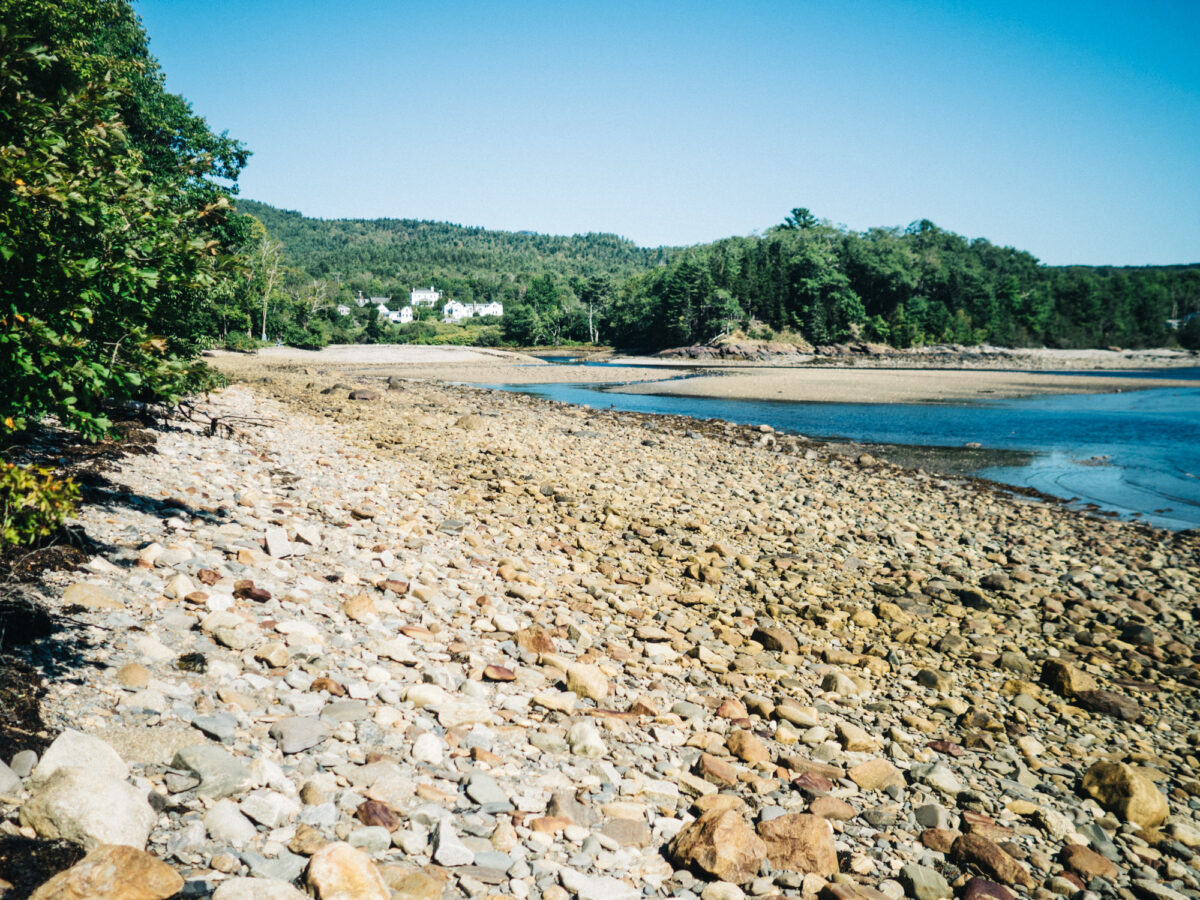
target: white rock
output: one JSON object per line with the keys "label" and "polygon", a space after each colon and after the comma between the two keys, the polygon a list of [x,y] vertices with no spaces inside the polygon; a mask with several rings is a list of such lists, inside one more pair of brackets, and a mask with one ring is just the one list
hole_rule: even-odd
{"label": "white rock", "polygon": [[221,882],[212,895],[212,900],[311,900],[308,896],[286,882],[274,879],[238,877]]}
{"label": "white rock", "polygon": [[230,844],[239,849],[257,837],[257,831],[253,823],[240,812],[236,803],[228,799],[224,799],[217,802],[204,816],[204,824],[210,836],[215,840]]}
{"label": "white rock", "polygon": [[418,736],[413,743],[411,755],[415,761],[435,765],[440,764],[444,758],[445,744],[438,736],[425,732]]}
{"label": "white rock", "polygon": [[46,751],[30,776],[34,784],[45,782],[59,769],[65,767],[76,767],[85,768],[92,773],[123,781],[129,776],[128,767],[116,751],[100,738],[68,728],[58,736]]}
{"label": "white rock", "polygon": [[90,768],[61,767],[37,789],[20,810],[20,823],[33,828],[41,837],[68,840],[90,850],[102,844],[119,844],[143,849],[158,816],[147,801],[146,794],[124,781],[95,771]]}

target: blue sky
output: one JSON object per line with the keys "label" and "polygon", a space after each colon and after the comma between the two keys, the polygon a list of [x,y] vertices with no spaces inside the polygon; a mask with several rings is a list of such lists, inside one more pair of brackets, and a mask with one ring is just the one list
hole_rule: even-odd
{"label": "blue sky", "polygon": [[929,218],[946,229],[1028,250],[1047,263],[1163,264],[1200,261],[1200,8],[1196,2],[856,2],[521,2],[386,2],[382,0],[137,0],[169,89],[187,97],[212,126],[244,141],[255,154],[241,180],[242,195],[316,216],[420,218],[544,233],[615,232],[646,245],[695,243],[768,228],[798,205],[856,230]]}

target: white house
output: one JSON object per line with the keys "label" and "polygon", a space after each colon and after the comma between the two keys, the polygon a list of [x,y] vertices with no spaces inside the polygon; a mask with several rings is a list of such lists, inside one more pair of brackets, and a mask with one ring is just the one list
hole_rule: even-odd
{"label": "white house", "polygon": [[497,301],[487,303],[480,303],[474,304],[474,316],[503,316],[503,304]]}
{"label": "white house", "polygon": [[[386,305],[386,303],[381,302],[375,307],[380,317],[385,318],[390,316],[391,312]],[[378,298],[372,298],[373,301]]]}
{"label": "white house", "polygon": [[351,308],[347,305],[343,304],[339,304],[336,308],[339,315],[342,316],[346,316],[350,314]]}
{"label": "white house", "polygon": [[474,316],[474,305],[452,300],[443,306],[443,322],[457,322],[470,317]]}
{"label": "white house", "polygon": [[425,306],[436,307],[440,300],[441,296],[441,292],[436,290],[431,286],[427,289],[413,289],[410,293],[410,302],[412,306]]}
{"label": "white house", "polygon": [[398,322],[401,324],[411,323],[414,318],[414,312],[412,306],[407,306],[398,311]]}
{"label": "white house", "polygon": [[369,303],[371,298],[368,298],[364,296],[361,289],[353,300],[359,308],[365,307]]}

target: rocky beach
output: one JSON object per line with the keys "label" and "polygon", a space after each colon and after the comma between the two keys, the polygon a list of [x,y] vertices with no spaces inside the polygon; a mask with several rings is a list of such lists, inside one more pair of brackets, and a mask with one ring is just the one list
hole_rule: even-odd
{"label": "rocky beach", "polygon": [[1179,900],[1200,895],[1200,538],[1014,498],[974,480],[942,477],[752,426],[586,409],[438,381],[479,381],[449,376],[450,362],[370,366],[265,355],[214,359],[234,382],[199,405],[197,419],[158,431],[155,452],[120,458],[105,473],[104,500],[83,506],[77,519],[96,549],[77,571],[53,571],[19,589],[54,612],[72,639],[46,638],[16,651],[45,679],[41,734],[8,733],[0,774],[0,842],[66,841],[77,863],[44,885],[27,884],[9,856],[0,898],[294,898],[398,900],[501,896],[519,900],[816,897],[826,900],[1054,900]]}

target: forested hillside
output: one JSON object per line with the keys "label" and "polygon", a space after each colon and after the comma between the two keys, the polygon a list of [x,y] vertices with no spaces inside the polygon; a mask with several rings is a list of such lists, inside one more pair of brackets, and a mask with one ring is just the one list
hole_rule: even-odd
{"label": "forested hillside", "polygon": [[[611,234],[566,237],[503,232],[416,220],[319,220],[244,199],[237,206],[259,219],[282,245],[282,257],[296,277],[330,285],[325,295],[347,297],[354,291],[401,297],[412,285],[435,284],[449,298],[471,301],[502,300],[507,308],[501,330],[488,331],[485,340],[527,344],[599,340],[621,346],[656,348],[702,341],[736,327],[758,328],[758,333],[790,333],[816,345],[864,338],[903,347],[940,342],[1077,347],[1200,345],[1200,307],[1200,266],[1140,267],[1046,267],[1027,252],[957,235],[924,220],[905,228],[875,228],[859,233],[820,222],[806,209],[795,209],[785,222],[761,235],[731,238],[695,247],[644,249]],[[376,340],[436,339],[426,324],[397,329],[377,325],[350,337],[346,322],[328,322],[338,339]],[[295,338],[281,306],[280,333]],[[1185,320],[1177,331],[1169,321]]]}
{"label": "forested hillside", "polygon": [[238,203],[239,210],[257,217],[283,246],[284,262],[316,278],[330,278],[369,293],[397,293],[416,285],[435,282],[452,296],[458,296],[467,285],[473,294],[516,296],[508,285],[526,285],[533,276],[548,273],[564,279],[605,275],[618,279],[663,263],[672,252],[667,248],[647,249],[612,234],[591,233],[566,237],[523,232],[509,232],[413,219],[318,219],[243,198]]}

